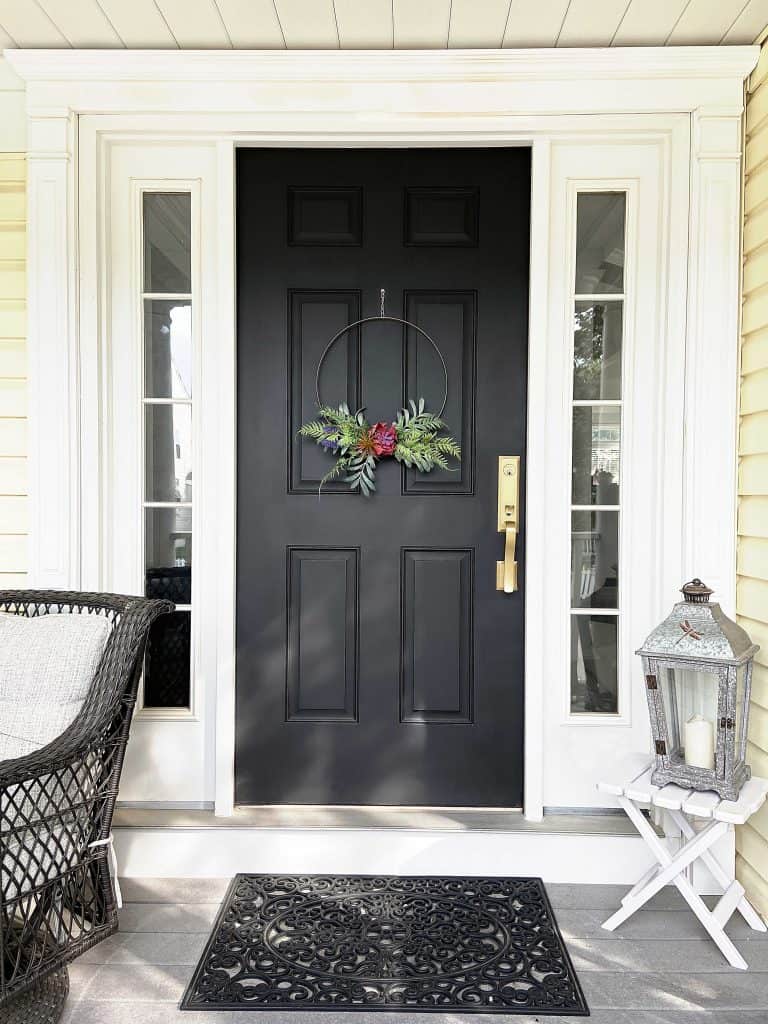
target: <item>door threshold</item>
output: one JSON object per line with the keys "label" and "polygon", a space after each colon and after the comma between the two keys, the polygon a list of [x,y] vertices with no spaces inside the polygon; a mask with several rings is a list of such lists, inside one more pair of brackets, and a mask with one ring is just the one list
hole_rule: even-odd
{"label": "door threshold", "polygon": [[635,829],[623,814],[606,814],[603,809],[573,813],[546,813],[542,821],[528,821],[520,809],[427,807],[280,805],[237,806],[231,816],[218,817],[209,809],[127,805],[118,803],[114,819],[114,828],[192,828],[309,829],[332,830],[379,829],[466,832],[632,835]]}

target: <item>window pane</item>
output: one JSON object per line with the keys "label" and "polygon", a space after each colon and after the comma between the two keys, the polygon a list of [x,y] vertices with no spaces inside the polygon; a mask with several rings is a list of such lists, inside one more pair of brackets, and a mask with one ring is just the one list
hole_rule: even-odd
{"label": "window pane", "polygon": [[187,605],[191,603],[191,565],[177,567],[147,568],[146,575],[145,597],[164,599],[170,600],[179,605]]}
{"label": "window pane", "polygon": [[188,300],[144,300],[144,328],[145,396],[152,398],[192,398],[192,338],[191,305]]}
{"label": "window pane", "polygon": [[618,713],[617,680],[617,650],[618,616],[571,615],[571,713]]}
{"label": "window pane", "polygon": [[622,321],[623,303],[619,300],[606,303],[582,301],[576,301],[574,332],[574,383],[573,396],[575,400],[617,400],[621,398]]}
{"label": "window pane", "polygon": [[143,707],[148,708],[186,708],[190,706],[190,685],[191,615],[189,611],[178,611],[160,617],[153,625],[149,633],[144,668],[144,696]]}
{"label": "window pane", "polygon": [[144,291],[153,293],[187,294],[191,292],[191,197],[189,193],[145,193],[143,198],[144,214]]}
{"label": "window pane", "polygon": [[188,502],[192,500],[192,410],[190,405],[165,404],[161,405],[145,405],[145,501]]}
{"label": "window pane", "polygon": [[192,563],[192,512],[190,508],[145,509],[145,558],[147,572],[172,568],[190,567]]}
{"label": "window pane", "polygon": [[618,608],[618,511],[572,511],[572,540],[571,607]]}
{"label": "window pane", "polygon": [[577,204],[576,294],[607,294],[623,292],[625,201],[625,192],[609,192],[605,193],[579,193]]}
{"label": "window pane", "polygon": [[618,505],[619,499],[620,434],[621,407],[595,407],[587,406],[573,408],[573,432],[572,503],[578,505]]}

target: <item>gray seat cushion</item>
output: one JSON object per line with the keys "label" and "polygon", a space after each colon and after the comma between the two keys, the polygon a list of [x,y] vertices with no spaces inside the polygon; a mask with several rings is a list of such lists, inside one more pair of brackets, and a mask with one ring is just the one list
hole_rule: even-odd
{"label": "gray seat cushion", "polygon": [[[0,761],[28,754],[59,736],[72,723],[83,705],[109,637],[111,625],[105,615],[53,613],[31,618],[0,613]],[[0,796],[0,873],[2,877],[1,903],[13,902],[78,865],[90,836],[89,801],[96,783],[88,761],[72,766],[70,773],[53,784],[50,779],[35,779],[6,789]],[[60,802],[66,797],[75,807],[61,814]]]}
{"label": "gray seat cushion", "polygon": [[104,615],[48,614],[32,618],[0,613],[0,761],[23,755],[43,746],[62,733],[72,722],[82,706],[104,650],[110,631],[110,623]]}

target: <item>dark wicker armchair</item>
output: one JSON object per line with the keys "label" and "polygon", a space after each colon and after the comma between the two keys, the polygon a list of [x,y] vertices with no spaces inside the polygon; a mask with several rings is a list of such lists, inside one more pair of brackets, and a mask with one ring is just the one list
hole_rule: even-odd
{"label": "dark wicker armchair", "polygon": [[60,987],[67,984],[63,965],[117,930],[117,908],[108,862],[111,823],[148,632],[155,619],[175,608],[171,602],[113,595],[31,591],[0,591],[0,612],[32,617],[53,613],[104,615],[112,627],[99,665],[77,717],[63,733],[39,750],[0,763],[0,1021],[7,1020],[20,1003],[40,1005],[54,977]]}

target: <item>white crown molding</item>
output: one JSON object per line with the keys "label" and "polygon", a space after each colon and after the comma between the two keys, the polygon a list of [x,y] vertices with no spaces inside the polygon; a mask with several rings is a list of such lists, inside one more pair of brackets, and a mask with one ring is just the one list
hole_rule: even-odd
{"label": "white crown molding", "polygon": [[8,62],[27,84],[27,109],[30,119],[63,107],[77,114],[205,115],[278,116],[284,129],[307,131],[307,120],[339,115],[357,132],[367,123],[378,133],[384,122],[403,117],[427,116],[439,120],[465,114],[485,130],[493,118],[688,112],[701,110],[727,117],[740,116],[743,108],[743,81],[757,62],[758,47],[704,47],[426,51],[196,51],[6,50]]}
{"label": "white crown molding", "polygon": [[684,47],[437,50],[384,51],[380,50],[116,50],[12,49],[4,51],[6,59],[19,76],[28,82],[56,81],[167,82],[196,81],[369,81],[496,81],[600,79],[745,78],[756,64],[759,46],[692,46]]}

